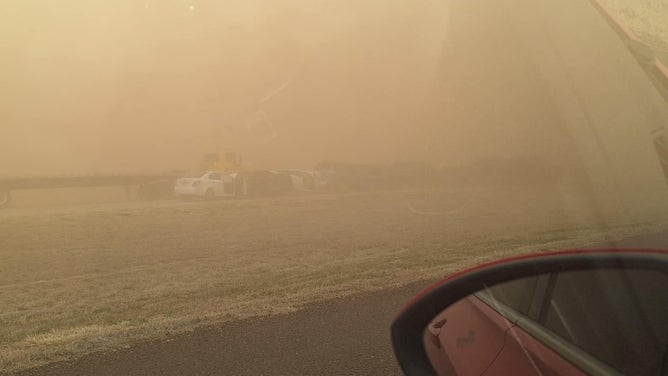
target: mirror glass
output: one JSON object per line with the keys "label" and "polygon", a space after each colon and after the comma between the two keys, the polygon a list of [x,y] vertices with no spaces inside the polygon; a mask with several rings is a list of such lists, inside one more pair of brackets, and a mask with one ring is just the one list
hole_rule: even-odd
{"label": "mirror glass", "polygon": [[655,271],[619,269],[598,269],[547,274],[518,279],[485,288],[451,305],[434,318],[424,330],[425,349],[434,368],[441,375],[512,374],[516,375],[583,374],[668,375],[668,276]]}

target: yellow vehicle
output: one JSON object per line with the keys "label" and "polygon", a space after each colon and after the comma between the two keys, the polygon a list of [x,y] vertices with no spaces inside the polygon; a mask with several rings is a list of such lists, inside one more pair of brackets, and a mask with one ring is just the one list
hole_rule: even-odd
{"label": "yellow vehicle", "polygon": [[242,157],[233,152],[215,152],[205,154],[202,164],[202,170],[207,171],[216,171],[230,173],[239,172],[243,170],[242,163]]}

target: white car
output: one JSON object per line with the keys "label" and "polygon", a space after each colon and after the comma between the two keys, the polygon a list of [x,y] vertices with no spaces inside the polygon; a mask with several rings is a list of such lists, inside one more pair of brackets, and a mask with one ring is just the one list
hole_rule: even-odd
{"label": "white car", "polygon": [[184,197],[200,197],[209,198],[225,196],[235,196],[235,174],[224,173],[217,171],[206,171],[177,179],[174,188],[174,192],[177,196]]}

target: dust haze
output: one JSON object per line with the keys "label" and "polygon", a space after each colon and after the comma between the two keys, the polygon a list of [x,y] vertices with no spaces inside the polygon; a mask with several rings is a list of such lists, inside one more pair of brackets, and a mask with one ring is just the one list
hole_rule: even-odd
{"label": "dust haze", "polygon": [[161,1],[33,1],[3,2],[0,6],[0,72],[1,176],[50,174],[150,172],[195,168],[205,152],[224,150],[237,152],[256,168],[309,168],[323,159],[362,163],[389,163],[408,160],[425,161],[439,166],[466,163],[482,157],[531,154],[562,147],[555,112],[521,47],[508,42],[518,33],[493,11],[472,5],[479,21],[454,15],[448,2],[427,0],[406,5],[404,1]]}
{"label": "dust haze", "polygon": [[[123,348],[265,315],[288,314],[315,302],[435,280],[463,268],[507,256],[552,249],[579,248],[668,229],[668,128],[668,85],[662,93],[649,73],[651,51],[624,40],[590,0],[577,0],[18,0],[0,2],[0,322],[0,373],[10,373]],[[209,172],[184,178],[184,171],[198,169],[205,154],[232,158],[213,160]],[[607,0],[624,10],[632,1]],[[660,8],[643,4],[645,14]],[[184,365],[198,360],[174,359]]]}

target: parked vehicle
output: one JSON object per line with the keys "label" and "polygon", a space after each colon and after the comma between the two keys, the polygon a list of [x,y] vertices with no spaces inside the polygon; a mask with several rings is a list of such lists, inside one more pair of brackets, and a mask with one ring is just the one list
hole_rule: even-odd
{"label": "parked vehicle", "polygon": [[256,171],[246,171],[237,173],[233,175],[235,183],[235,191],[237,196],[248,196],[271,195],[285,193],[293,190],[292,179],[291,175],[285,172],[264,170],[258,170]]}
{"label": "parked vehicle", "polygon": [[358,164],[338,162],[332,162],[327,161],[316,164],[315,169],[318,175],[323,177],[323,181],[325,181],[329,190],[373,191],[387,186],[385,178],[383,174],[383,167],[380,165]]}
{"label": "parked vehicle", "polygon": [[319,190],[322,184],[322,180],[319,174],[313,171],[302,170],[294,169],[289,169],[285,170],[281,170],[278,172],[286,174],[290,176],[293,189],[300,191],[305,191],[310,192]]}
{"label": "parked vehicle", "polygon": [[227,173],[232,173],[240,171],[244,169],[242,157],[234,152],[228,152],[222,151],[220,152],[213,152],[205,154],[201,165],[201,169],[207,171],[207,170],[224,172]]}
{"label": "parked vehicle", "polygon": [[178,196],[185,198],[192,197],[209,198],[230,196],[234,196],[236,191],[235,180],[235,174],[228,174],[217,171],[205,171],[192,174],[189,176],[177,179],[174,188],[174,193]]}

